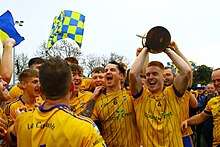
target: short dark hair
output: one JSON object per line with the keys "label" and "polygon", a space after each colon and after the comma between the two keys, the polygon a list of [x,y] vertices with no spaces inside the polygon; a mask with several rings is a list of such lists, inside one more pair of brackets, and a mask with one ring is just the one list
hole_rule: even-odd
{"label": "short dark hair", "polygon": [[103,67],[95,67],[92,71],[91,73],[104,73],[105,71]]}
{"label": "short dark hair", "polygon": [[31,58],[28,63],[28,67],[30,68],[33,64],[41,64],[45,62],[45,60],[43,58],[39,57],[33,57],[35,58]]}
{"label": "short dark hair", "polygon": [[78,64],[78,60],[74,57],[67,57],[63,60],[65,60],[71,63],[72,64]]}
{"label": "short dark hair", "polygon": [[174,76],[176,76],[175,69],[169,66],[167,66],[166,65],[165,70],[170,69],[171,69],[171,71]]}
{"label": "short dark hair", "polygon": [[26,69],[24,70],[20,73],[18,78],[20,82],[25,81],[26,83],[27,78],[34,77],[38,77],[38,72],[36,70],[30,69]]}
{"label": "short dark hair", "polygon": [[70,64],[70,68],[72,72],[79,72],[83,73],[83,71],[82,67],[77,64]]}
{"label": "short dark hair", "polygon": [[119,63],[113,60],[114,61],[111,61],[107,64],[113,64],[117,65],[118,70],[119,68],[120,73],[125,74],[126,72],[126,71],[122,64]]}
{"label": "short dark hair", "polygon": [[45,62],[41,67],[39,71],[39,80],[43,91],[46,97],[46,98],[51,99],[59,99],[59,98],[64,96],[70,91],[70,87],[72,80],[72,76],[70,68],[66,61],[62,59],[59,57],[52,57],[45,61]]}

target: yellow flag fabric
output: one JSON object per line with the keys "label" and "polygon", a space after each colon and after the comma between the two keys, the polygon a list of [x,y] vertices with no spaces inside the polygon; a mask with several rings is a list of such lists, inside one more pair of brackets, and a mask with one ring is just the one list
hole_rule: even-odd
{"label": "yellow flag fabric", "polygon": [[83,36],[84,30],[84,26],[85,16],[77,12],[75,12],[68,10],[62,10],[60,15],[57,17],[55,17],[53,23],[49,38],[48,43],[48,48],[50,48],[52,47],[54,43],[61,39],[68,38],[69,38],[73,39],[81,48]]}
{"label": "yellow flag fabric", "polygon": [[10,11],[6,11],[5,13],[0,16],[0,40],[2,41],[7,38],[13,38],[16,42],[15,46],[19,44],[20,42],[24,40],[24,37],[20,36],[20,35],[17,31],[14,26],[14,20]]}

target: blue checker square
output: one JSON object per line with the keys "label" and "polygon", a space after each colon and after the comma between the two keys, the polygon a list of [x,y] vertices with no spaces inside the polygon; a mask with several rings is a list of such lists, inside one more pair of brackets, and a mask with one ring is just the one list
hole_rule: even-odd
{"label": "blue checker square", "polygon": [[80,21],[84,22],[85,20],[85,16],[81,14],[79,20]]}
{"label": "blue checker square", "polygon": [[79,25],[78,24],[78,21],[75,19],[71,18],[69,24],[75,26]]}
{"label": "blue checker square", "polygon": [[62,31],[63,33],[67,33],[68,29],[69,26],[67,25],[63,25],[62,27]]}
{"label": "blue checker square", "polygon": [[58,34],[57,39],[58,40],[63,39],[63,34]]}
{"label": "blue checker square", "polygon": [[65,16],[71,17],[72,13],[73,12],[68,10],[66,11],[65,12]]}
{"label": "blue checker square", "polygon": [[76,34],[80,35],[84,35],[83,34],[84,29],[77,27],[76,32]]}
{"label": "blue checker square", "polygon": [[67,36],[70,38],[73,38],[71,39],[75,40],[75,34],[70,34],[70,32]]}

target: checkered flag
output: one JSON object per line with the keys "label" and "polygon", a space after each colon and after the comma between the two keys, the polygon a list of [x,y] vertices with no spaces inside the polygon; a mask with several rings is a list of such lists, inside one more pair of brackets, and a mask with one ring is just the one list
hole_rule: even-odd
{"label": "checkered flag", "polygon": [[84,28],[84,26],[85,16],[77,12],[75,12],[68,10],[62,10],[60,15],[58,16],[60,17],[55,17],[50,34],[48,42],[48,48],[51,48],[55,42],[61,39],[67,38],[71,38],[72,39],[81,47],[82,43]]}

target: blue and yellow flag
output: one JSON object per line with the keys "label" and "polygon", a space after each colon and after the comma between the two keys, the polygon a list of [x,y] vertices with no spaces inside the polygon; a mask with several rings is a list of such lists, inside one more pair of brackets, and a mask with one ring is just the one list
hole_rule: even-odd
{"label": "blue and yellow flag", "polygon": [[48,48],[51,48],[55,42],[56,42],[61,39],[68,38],[69,38],[73,39],[81,48],[83,36],[84,30],[84,26],[85,16],[77,12],[75,12],[68,10],[62,10],[60,15],[58,16],[60,17],[55,17],[54,20],[50,34],[48,42]]}
{"label": "blue and yellow flag", "polygon": [[24,37],[20,36],[20,35],[17,31],[14,26],[14,20],[11,13],[9,12],[11,11],[6,11],[5,13],[0,16],[0,40],[2,41],[7,38],[13,38],[16,42],[15,46],[19,44],[20,44],[20,42],[24,40]]}
{"label": "blue and yellow flag", "polygon": [[[178,74],[179,72],[179,70],[173,62],[167,62],[167,66],[173,68],[175,72],[175,74]],[[192,71],[194,71],[196,67],[196,62],[190,61],[189,62],[191,66]]]}

